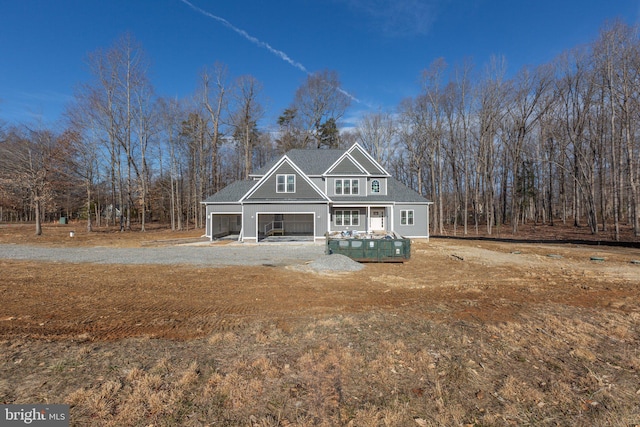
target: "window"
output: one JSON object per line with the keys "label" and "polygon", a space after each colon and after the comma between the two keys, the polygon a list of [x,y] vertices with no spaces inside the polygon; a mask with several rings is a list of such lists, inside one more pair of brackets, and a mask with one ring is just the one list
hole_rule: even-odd
{"label": "window", "polygon": [[371,184],[371,189],[372,193],[379,193],[380,191],[380,184],[379,180],[373,180]]}
{"label": "window", "polygon": [[277,174],[276,177],[276,193],[295,193],[295,179],[297,177],[293,174]]}
{"label": "window", "polygon": [[348,195],[352,194],[355,195],[359,194],[359,183],[358,179],[336,179],[335,184],[335,195]]}
{"label": "window", "polygon": [[334,212],[334,220],[336,226],[359,226],[359,210],[338,210]]}
{"label": "window", "polygon": [[400,213],[400,221],[401,225],[414,225],[414,210],[401,210]]}

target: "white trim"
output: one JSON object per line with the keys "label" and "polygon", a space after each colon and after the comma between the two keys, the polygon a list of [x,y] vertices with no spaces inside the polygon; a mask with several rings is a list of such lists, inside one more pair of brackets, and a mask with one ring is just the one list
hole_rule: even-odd
{"label": "white trim", "polygon": [[330,203],[324,200],[317,200],[311,199],[309,200],[286,200],[282,201],[278,200],[274,201],[256,200],[248,200],[243,202],[243,205],[253,205],[257,204],[274,205],[282,205],[305,204],[313,204],[322,205]]}

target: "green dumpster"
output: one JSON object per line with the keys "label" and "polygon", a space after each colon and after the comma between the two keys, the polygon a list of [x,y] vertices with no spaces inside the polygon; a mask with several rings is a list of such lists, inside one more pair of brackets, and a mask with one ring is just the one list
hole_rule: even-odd
{"label": "green dumpster", "polygon": [[327,238],[325,252],[327,254],[341,254],[360,262],[403,262],[410,258],[411,243],[410,239],[339,239]]}
{"label": "green dumpster", "polygon": [[68,224],[68,221],[67,217],[60,217],[59,222],[61,224]]}

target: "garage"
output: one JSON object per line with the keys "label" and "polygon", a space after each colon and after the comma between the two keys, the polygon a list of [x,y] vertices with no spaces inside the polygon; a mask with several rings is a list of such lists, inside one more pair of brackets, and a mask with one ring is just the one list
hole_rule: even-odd
{"label": "garage", "polygon": [[239,234],[242,227],[242,214],[214,214],[211,215],[211,236],[214,238],[218,238],[234,234]]}
{"label": "garage", "polygon": [[315,213],[258,213],[257,217],[258,235],[259,240],[274,236],[285,236],[314,237],[315,221],[314,223]]}

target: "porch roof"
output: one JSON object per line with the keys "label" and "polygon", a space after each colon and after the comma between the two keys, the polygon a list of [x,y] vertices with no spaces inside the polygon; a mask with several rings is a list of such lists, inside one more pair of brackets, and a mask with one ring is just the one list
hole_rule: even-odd
{"label": "porch roof", "polygon": [[213,203],[238,203],[243,196],[258,182],[254,180],[240,180],[232,183],[211,196],[204,200],[204,204]]}

